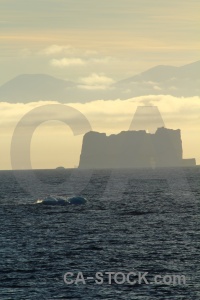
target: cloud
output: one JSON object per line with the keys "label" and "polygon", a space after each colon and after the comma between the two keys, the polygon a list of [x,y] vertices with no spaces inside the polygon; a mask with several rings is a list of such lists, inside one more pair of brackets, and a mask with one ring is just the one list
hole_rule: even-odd
{"label": "cloud", "polygon": [[152,89],[160,91],[163,89],[157,85],[156,85],[152,87],[154,88]]}
{"label": "cloud", "polygon": [[[164,95],[150,95],[148,96],[137,97],[126,100],[109,100],[107,101],[101,100],[85,103],[68,103],[69,106],[73,107],[82,113],[89,121],[94,131],[104,132],[108,134],[118,133],[124,130],[128,130],[138,106],[153,105],[157,106],[164,121],[166,127],[174,129],[180,128],[182,132],[182,139],[183,143],[184,157],[197,157],[197,163],[200,163],[200,143],[199,139],[200,121],[200,97],[195,97],[181,98]],[[57,161],[58,156],[49,154],[47,150],[49,146],[56,153],[59,144],[61,148],[65,150],[59,156],[60,161],[66,161],[68,167],[78,164],[82,142],[82,136],[74,137],[69,128],[61,123],[50,122],[46,122],[35,131],[33,139],[33,166],[39,168],[53,168],[63,163]],[[23,116],[32,109],[39,106],[48,104],[57,103],[50,101],[41,101],[24,104],[20,103],[14,104],[3,102],[0,103],[0,121],[2,129],[0,143],[1,149],[0,166],[5,169],[10,167],[10,144],[13,131],[16,125]],[[34,124],[36,120],[32,119],[29,124]],[[63,145],[63,141],[66,141],[66,145]],[[53,115],[50,115],[50,121]]]}
{"label": "cloud", "polygon": [[[132,115],[137,107],[143,105],[153,105],[158,106],[160,110],[163,114],[171,116],[179,114],[179,120],[183,119],[187,116],[187,112],[189,112],[188,117],[192,121],[194,116],[200,116],[200,97],[197,96],[193,97],[183,98],[185,97],[176,97],[168,95],[150,95],[146,96],[135,97],[125,100],[115,99],[117,100],[99,100],[86,103],[79,103],[69,104],[81,110],[84,109],[86,113],[86,108],[90,108],[89,110],[91,113],[91,106],[96,117],[96,113],[99,112],[99,114],[104,114],[112,116],[116,114],[127,116]],[[185,115],[183,117],[182,113],[184,111]]]}
{"label": "cloud", "polygon": [[58,45],[54,44],[50,46],[41,50],[40,52],[39,50],[39,54],[46,55],[51,55],[64,53],[68,53],[68,52],[72,51],[72,47],[69,45]]}
{"label": "cloud", "polygon": [[[71,51],[71,55],[72,54],[78,55],[78,57],[71,57],[69,54],[68,57],[58,58],[60,57],[56,58],[50,60],[50,64],[57,67],[67,67],[71,65],[77,65],[100,64],[106,64],[110,63],[113,59],[110,57],[99,57],[94,58],[90,57],[87,57],[84,52],[80,53],[79,52],[79,51],[74,49],[74,51]],[[55,45],[47,49],[47,54],[48,51],[48,55],[52,55],[61,54],[63,50],[63,48]]]}
{"label": "cloud", "polygon": [[92,73],[90,76],[81,78],[80,81],[81,85],[80,83],[79,88],[90,90],[98,90],[98,89],[102,90],[107,89],[110,85],[114,83],[114,81],[113,79],[102,74],[100,74]]}
{"label": "cloud", "polygon": [[[185,97],[176,97],[168,95],[149,95],[145,96],[136,97],[125,100],[115,99],[117,100],[98,100],[86,103],[68,103],[67,105],[71,106],[77,109],[82,113],[87,116],[88,120],[96,123],[96,121],[100,120],[98,127],[103,126],[102,121],[108,120],[114,123],[119,129],[122,124],[129,124],[137,107],[137,106],[154,105],[158,107],[163,118],[166,122],[166,125],[170,127],[177,126],[180,128],[186,128],[189,130],[193,128],[188,127],[188,123],[195,125],[196,129],[200,130],[200,98],[199,96],[183,98]],[[15,126],[21,117],[33,108],[46,104],[59,103],[55,101],[40,101],[38,102],[31,102],[26,104],[22,103],[15,103],[0,102],[0,124],[3,129],[9,125]],[[121,131],[124,127],[124,126],[121,127]],[[110,130],[108,125],[107,129]]]}
{"label": "cloud", "polygon": [[71,66],[81,66],[86,65],[86,61],[82,60],[84,59],[78,58],[63,58],[61,59],[52,59],[50,62],[51,65],[55,67],[63,68]]}

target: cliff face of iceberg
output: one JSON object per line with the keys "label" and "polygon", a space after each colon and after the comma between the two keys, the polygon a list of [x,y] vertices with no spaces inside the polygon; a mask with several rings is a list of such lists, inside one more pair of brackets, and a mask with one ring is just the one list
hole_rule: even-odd
{"label": "cliff face of iceberg", "polygon": [[143,130],[137,131],[124,131],[116,135],[105,136],[107,135],[105,133],[91,132],[86,133],[83,139],[82,149],[80,159],[79,168],[94,169],[117,168],[136,168],[159,167],[174,167],[183,165],[183,160],[182,158],[183,154],[182,147],[181,132],[179,129],[175,130],[169,129],[162,127],[163,128],[158,128],[154,135]]}

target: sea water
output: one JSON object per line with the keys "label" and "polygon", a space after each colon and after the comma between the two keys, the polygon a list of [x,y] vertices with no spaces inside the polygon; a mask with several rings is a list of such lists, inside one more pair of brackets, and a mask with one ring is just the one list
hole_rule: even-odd
{"label": "sea water", "polygon": [[[81,171],[72,177],[73,170],[42,170],[34,171],[35,181],[31,179],[31,171],[19,171],[17,175],[10,171],[0,171],[0,300],[43,299],[47,300],[56,299],[83,299],[87,300],[102,299],[163,299],[200,299],[200,167],[181,169],[119,170],[107,170]],[[87,277],[94,278],[97,272],[104,274],[108,272],[127,274],[131,272],[148,272],[149,285],[145,282],[133,284],[126,282],[119,284],[112,278],[110,285],[106,277],[103,283],[96,283],[94,279],[86,280]],[[66,196],[79,195],[87,199],[87,203],[83,205],[57,206],[33,204],[39,199],[48,195],[46,194]],[[175,285],[155,284],[151,280],[156,274],[160,276],[173,275],[184,275],[186,279],[186,284]],[[66,284],[64,277],[67,272],[73,273],[75,280],[78,273],[84,276],[85,282]]]}

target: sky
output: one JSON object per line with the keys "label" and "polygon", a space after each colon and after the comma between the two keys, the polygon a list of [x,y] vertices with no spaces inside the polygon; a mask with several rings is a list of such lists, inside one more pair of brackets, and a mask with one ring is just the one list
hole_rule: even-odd
{"label": "sky", "polygon": [[[158,64],[182,65],[199,60],[200,43],[198,37],[200,33],[200,21],[199,16],[200,2],[196,0],[187,1],[183,0],[166,1],[162,0],[103,0],[99,1],[93,0],[9,0],[0,0],[0,67],[5,71],[0,73],[0,84],[22,73],[47,73],[64,79],[77,80],[92,73],[104,73],[114,80],[122,79],[138,73]],[[64,58],[68,61],[64,66]],[[56,64],[56,60],[61,62]]]}
{"label": "sky", "polygon": [[[0,85],[21,74],[44,73],[60,78],[90,85],[96,80],[97,84],[112,83],[139,73],[157,65],[170,65],[179,66],[199,60],[200,44],[199,40],[200,32],[200,0],[176,0],[172,1],[160,0],[51,0],[0,0]],[[60,165],[67,167],[77,167],[81,148],[82,136],[74,137],[70,129],[64,124],[50,121],[36,129],[32,142],[31,155],[34,168],[53,168]],[[95,130],[110,133],[128,129],[137,104],[143,103],[144,98],[138,98],[125,101],[96,101],[84,104],[71,104],[87,116]],[[193,153],[195,140],[199,129],[199,107],[197,98],[180,100],[169,96],[169,98],[165,97],[156,102],[164,116],[169,128],[185,128],[183,135],[185,142],[185,156],[196,156],[200,158],[200,153]],[[0,103],[1,130],[0,147],[0,169],[11,169],[10,158],[10,149],[11,139],[14,128],[24,113],[43,103],[41,98],[39,103],[19,104]],[[187,119],[192,129],[189,135],[183,115]],[[168,100],[172,108],[166,111]]]}

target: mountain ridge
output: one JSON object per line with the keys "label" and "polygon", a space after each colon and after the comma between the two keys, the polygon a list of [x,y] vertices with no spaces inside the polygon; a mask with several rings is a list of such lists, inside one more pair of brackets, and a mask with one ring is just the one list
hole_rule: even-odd
{"label": "mountain ridge", "polygon": [[119,81],[109,86],[105,90],[97,89],[88,89],[79,83],[57,78],[51,75],[39,73],[40,74],[21,74],[17,76],[0,86],[0,101],[14,103],[20,102],[25,103],[42,100],[46,101],[49,100],[58,101],[64,103],[77,102],[81,102],[83,103],[95,100],[104,99],[102,100],[126,99],[139,96],[152,95],[170,95],[178,97],[200,96],[200,61],[195,62],[178,67],[175,66],[161,65],[156,66],[138,74]]}

